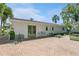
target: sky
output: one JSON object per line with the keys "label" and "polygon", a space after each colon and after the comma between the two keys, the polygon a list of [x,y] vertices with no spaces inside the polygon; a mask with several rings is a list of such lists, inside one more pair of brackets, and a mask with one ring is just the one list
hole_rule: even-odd
{"label": "sky", "polygon": [[51,17],[52,19],[52,16],[56,14],[57,15],[60,17],[60,21],[56,22],[59,24],[62,24],[63,23],[62,19],[60,15],[60,13],[62,10],[67,4],[63,3],[8,3],[7,5],[12,9],[14,17],[15,18],[28,19],[28,21],[31,17],[32,18],[36,21],[46,22],[51,23],[53,23]]}

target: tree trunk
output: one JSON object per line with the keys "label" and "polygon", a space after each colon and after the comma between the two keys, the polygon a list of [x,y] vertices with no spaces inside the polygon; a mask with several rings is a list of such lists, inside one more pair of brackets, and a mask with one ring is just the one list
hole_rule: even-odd
{"label": "tree trunk", "polygon": [[1,26],[0,26],[2,29],[2,18],[0,17],[1,22]]}
{"label": "tree trunk", "polygon": [[2,19],[1,21],[1,30],[2,28]]}

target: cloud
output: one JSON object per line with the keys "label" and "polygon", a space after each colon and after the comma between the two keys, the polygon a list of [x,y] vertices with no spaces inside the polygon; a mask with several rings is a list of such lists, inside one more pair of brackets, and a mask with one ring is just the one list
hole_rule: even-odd
{"label": "cloud", "polygon": [[47,18],[44,16],[40,15],[41,13],[41,11],[37,9],[33,8],[16,8],[13,10],[14,16],[14,17],[27,19],[34,18],[34,20],[38,21],[47,22],[48,18]]}
{"label": "cloud", "polygon": [[[38,8],[40,9],[36,9],[34,4],[30,3],[17,3],[19,4],[15,3],[8,3],[7,5],[12,8],[13,12],[15,18],[19,18],[26,19],[34,18],[34,20],[39,21],[45,22],[49,22],[50,23],[51,22],[52,24],[52,19],[51,19],[53,15],[57,14],[60,18],[60,21],[58,21],[58,24],[64,23],[63,22],[60,16],[60,11],[61,13],[62,8],[52,8],[51,10],[47,9],[45,10]],[[39,6],[38,5],[38,7],[39,7]]]}
{"label": "cloud", "polygon": [[50,10],[47,12],[51,15],[57,14],[60,15],[61,9],[51,9],[53,10]]}
{"label": "cloud", "polygon": [[52,19],[51,21],[52,16],[56,14],[57,15],[60,17],[60,21],[58,21],[58,24],[64,23],[63,22],[60,15],[61,9],[58,9],[48,10],[46,14],[47,14],[47,18],[44,14],[44,16],[40,14],[43,12],[39,10],[34,8],[16,8],[13,10],[14,16],[15,18],[19,18],[28,19],[29,21],[30,18],[34,18],[35,21],[39,21],[52,23]]}
{"label": "cloud", "polygon": [[57,23],[59,24],[63,23],[60,13],[61,13],[62,9],[55,9],[51,10],[48,10],[48,15],[50,20],[52,17],[52,16],[57,15],[61,18],[60,19]]}
{"label": "cloud", "polygon": [[28,7],[26,8],[30,7],[34,7],[32,3],[8,3],[7,5],[10,7],[14,8],[12,9],[20,7],[24,8]]}

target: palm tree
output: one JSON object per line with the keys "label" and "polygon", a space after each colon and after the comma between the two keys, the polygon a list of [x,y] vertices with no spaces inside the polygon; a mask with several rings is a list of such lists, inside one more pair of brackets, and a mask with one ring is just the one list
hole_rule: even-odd
{"label": "palm tree", "polygon": [[1,29],[2,27],[2,20],[4,8],[5,4],[4,3],[0,3],[0,15],[1,25]]}
{"label": "palm tree", "polygon": [[52,21],[55,23],[57,23],[58,19],[59,21],[59,16],[55,15],[52,17]]}
{"label": "palm tree", "polygon": [[0,12],[1,24],[1,28],[4,27],[6,22],[7,18],[11,18],[9,19],[13,18],[13,14],[11,8],[10,8],[4,3],[0,3]]}
{"label": "palm tree", "polygon": [[13,18],[13,14],[11,8],[10,8],[4,3],[0,3],[0,15],[1,25],[2,33],[5,28],[6,21],[9,17],[9,19]]}

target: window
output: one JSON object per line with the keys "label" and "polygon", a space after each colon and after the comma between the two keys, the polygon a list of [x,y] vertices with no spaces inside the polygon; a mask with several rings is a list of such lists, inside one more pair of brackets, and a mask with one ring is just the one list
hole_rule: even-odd
{"label": "window", "polygon": [[62,30],[64,31],[65,29],[63,26]]}
{"label": "window", "polygon": [[54,27],[52,27],[52,32],[54,29]]}
{"label": "window", "polygon": [[28,25],[28,37],[35,37],[36,35],[36,26]]}
{"label": "window", "polygon": [[36,26],[31,26],[29,25],[28,27],[29,31],[28,29],[29,34],[33,34],[36,33]]}
{"label": "window", "polygon": [[36,26],[33,26],[33,32],[35,35],[36,31]]}
{"label": "window", "polygon": [[32,26],[29,25],[28,28],[28,33],[31,34],[33,33],[31,33],[32,29]]}
{"label": "window", "polygon": [[48,27],[46,27],[46,31],[48,31]]}

